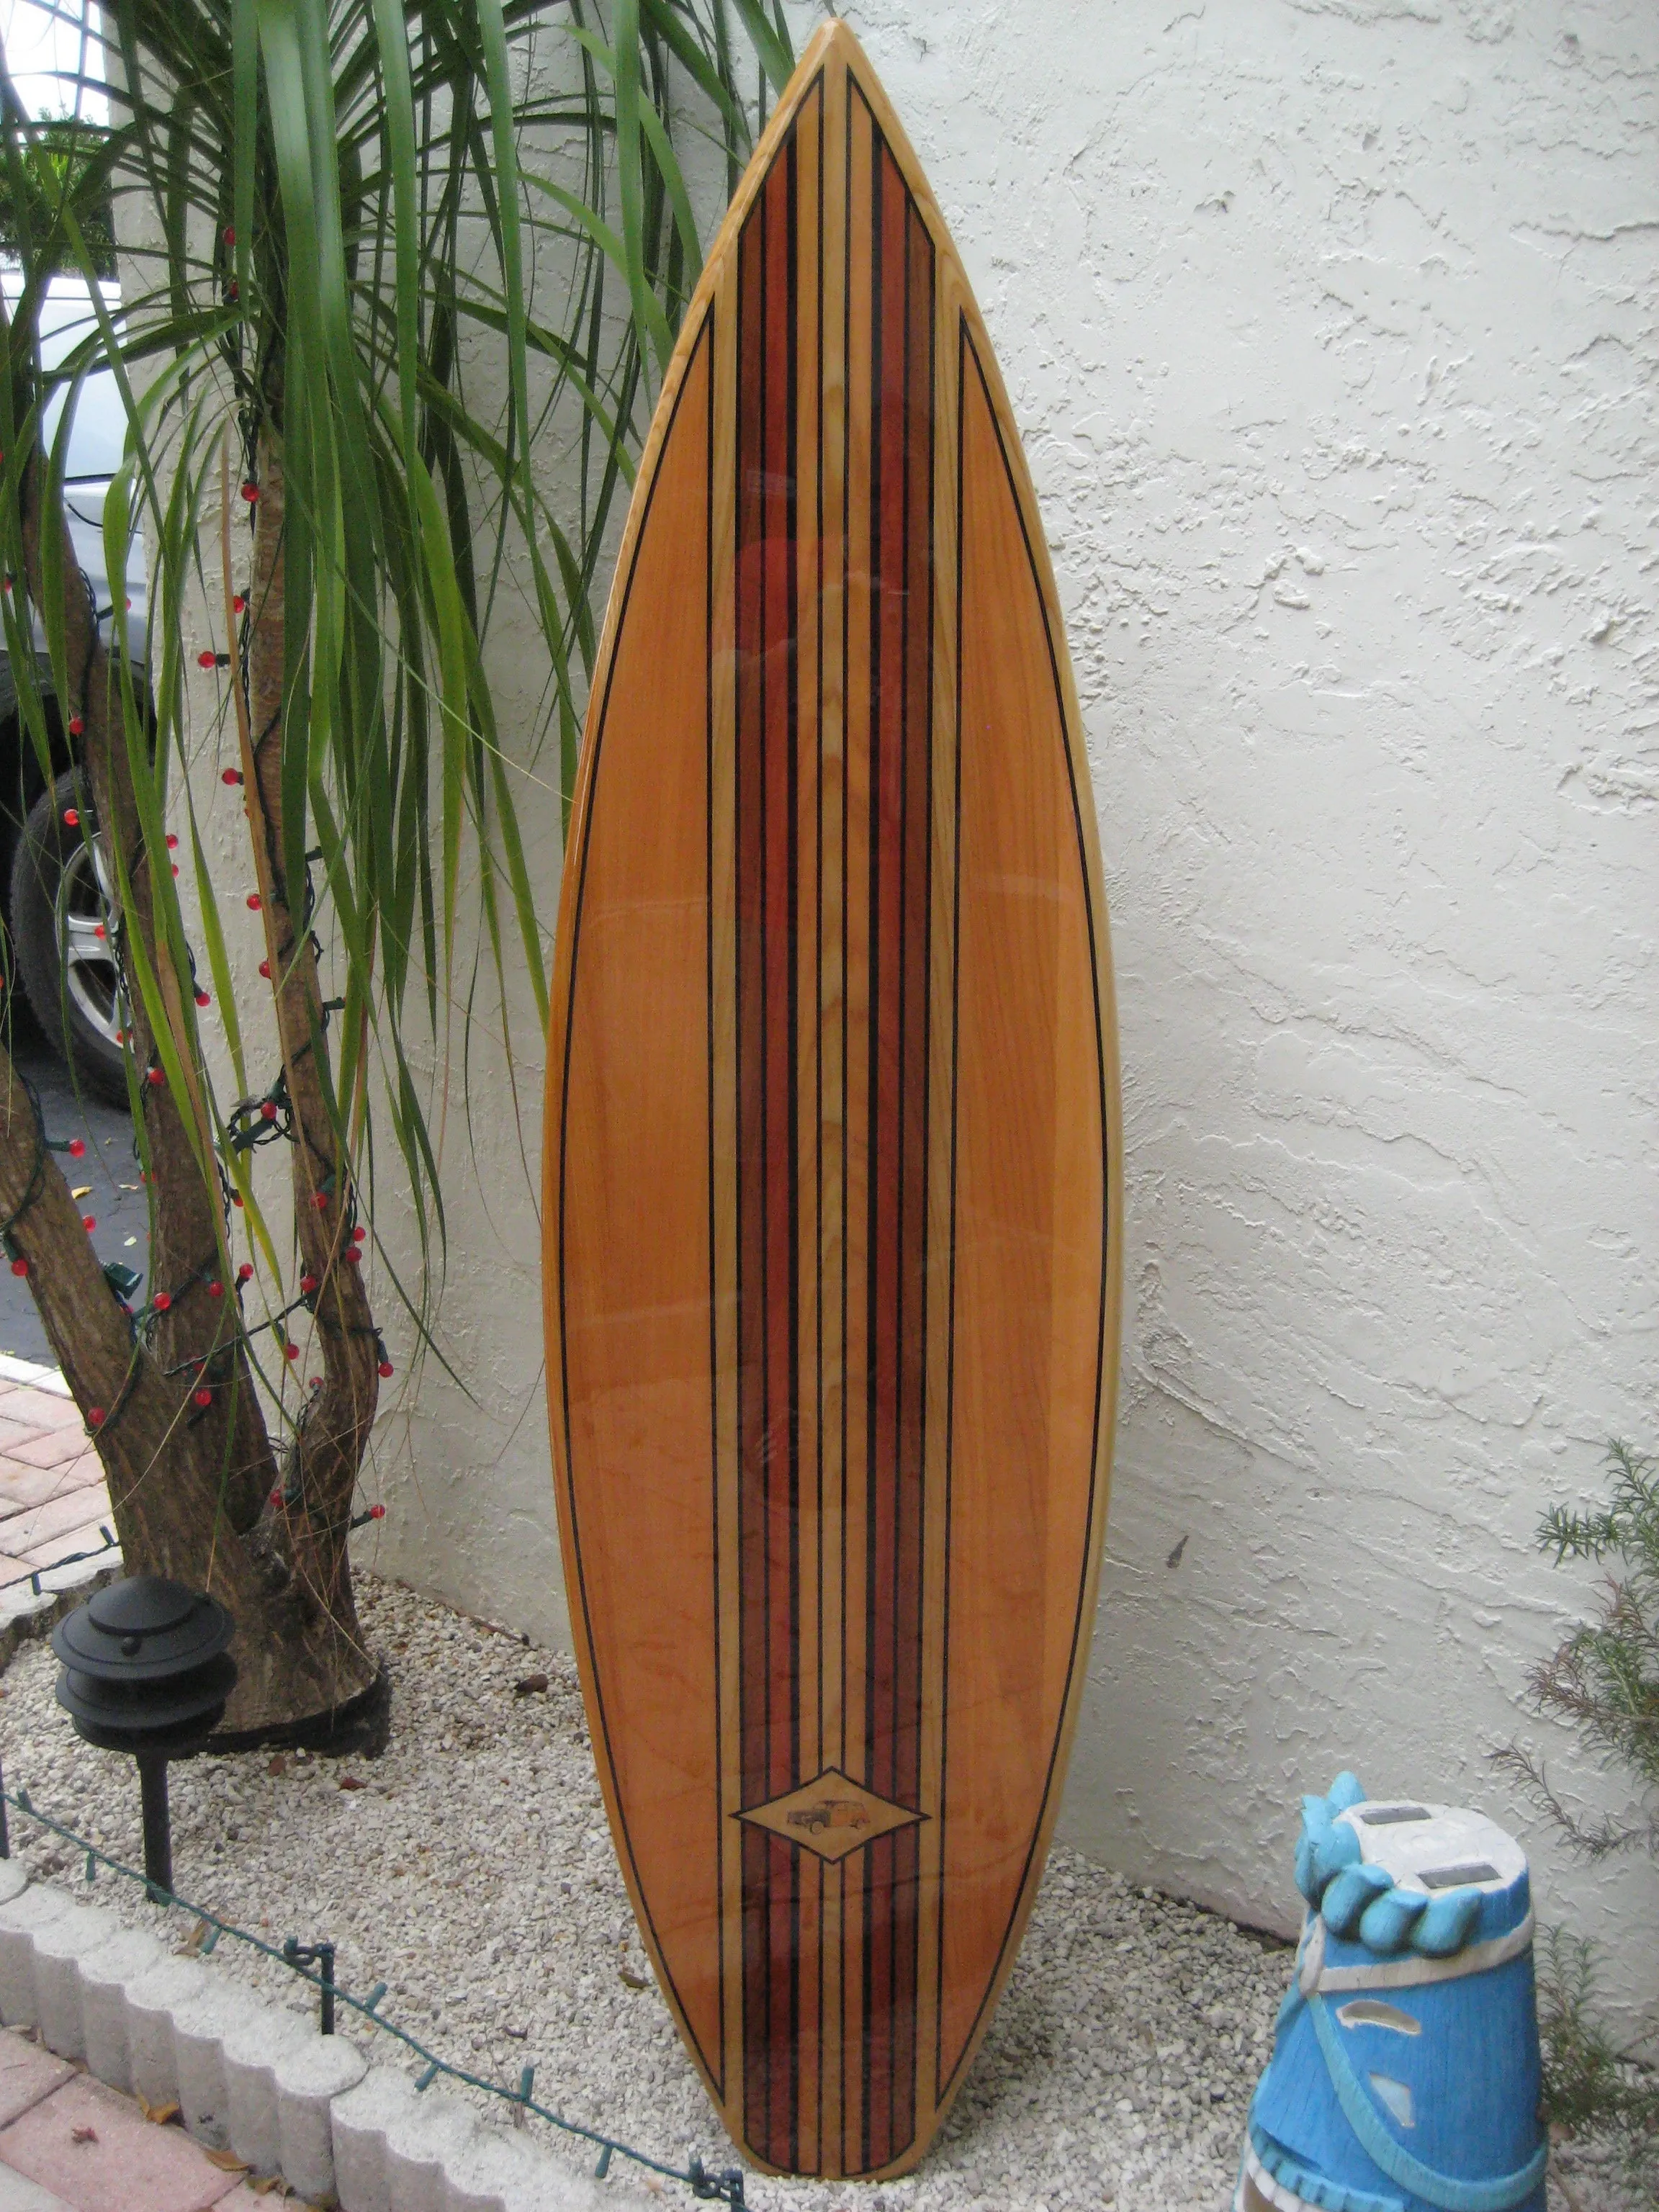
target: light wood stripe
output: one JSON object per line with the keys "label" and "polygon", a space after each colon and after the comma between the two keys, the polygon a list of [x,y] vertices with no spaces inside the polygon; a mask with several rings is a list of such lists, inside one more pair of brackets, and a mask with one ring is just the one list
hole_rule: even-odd
{"label": "light wood stripe", "polygon": [[[846,1522],[843,1535],[842,1769],[859,1779],[866,1771],[866,1576],[867,1510],[868,1267],[869,1085],[872,1012],[869,995],[871,635],[871,272],[866,257],[851,257],[847,314],[848,430],[846,469],[845,751],[844,988],[846,1006],[844,1231],[844,1426]],[[868,107],[856,96],[848,100],[848,239],[868,239],[872,217],[872,140]]]}
{"label": "light wood stripe", "polygon": [[[823,1765],[844,1765],[844,1645],[842,1595],[844,1569],[845,1279],[845,1088],[847,1012],[843,979],[846,802],[843,650],[847,402],[845,358],[848,83],[844,70],[826,72],[823,126],[822,477],[820,753],[820,1438],[823,1509],[820,1544],[823,1632],[821,1657]],[[845,2081],[846,1951],[842,1922],[843,1869],[825,1869],[823,1885],[823,2171],[846,2171],[842,2108]]]}
{"label": "light wood stripe", "polygon": [[918,2108],[923,2114],[934,2109],[939,2087],[939,1885],[945,1802],[945,1612],[940,1600],[945,1583],[953,1200],[956,896],[957,420],[955,378],[940,368],[953,358],[963,298],[958,274],[947,257],[939,267],[935,290],[933,670],[933,860],[929,940],[932,1007],[929,1081],[927,1417],[924,1445],[924,1588],[921,1765],[923,1808],[929,1816],[921,1827],[917,2043]]}
{"label": "light wood stripe", "polygon": [[[819,815],[821,562],[819,520],[821,146],[822,89],[804,100],[796,126],[798,403],[796,407],[798,878],[797,903],[799,1304],[798,1441],[802,1503],[799,1532],[801,1603],[799,1669],[801,1704],[799,1780],[808,1780],[823,1768],[822,1571],[823,1459],[819,1427],[822,1389],[819,1358],[821,1137]],[[821,2164],[822,1937],[823,1863],[800,1855],[799,2163],[809,2172]]]}
{"label": "light wood stripe", "polygon": [[[866,1737],[867,1486],[869,1089],[871,1008],[869,997],[870,640],[872,613],[870,570],[871,371],[872,276],[866,252],[852,245],[868,239],[872,218],[872,137],[868,109],[862,99],[849,92],[844,157],[848,246],[844,362],[848,392],[844,526],[845,858],[843,877],[844,988],[846,1002],[843,1340],[845,1512],[842,1585],[842,1770],[861,1779],[868,1765]],[[843,1866],[843,2072],[842,2155],[846,2172],[862,2166],[862,2088],[866,2066],[865,2028],[866,1873],[860,1856]]]}
{"label": "light wood stripe", "polygon": [[709,979],[711,1012],[711,1208],[720,1639],[720,1844],[724,1900],[720,1936],[726,2081],[735,2086],[742,2078],[740,1838],[735,1817],[741,1805],[739,1556],[738,1376],[735,790],[736,695],[735,592],[736,261],[726,262],[714,301],[714,410],[711,500],[712,575],[718,580],[709,606]]}
{"label": "light wood stripe", "polygon": [[818,487],[819,483],[818,373],[819,100],[804,102],[796,132],[799,262],[797,453],[797,1092],[799,1099],[799,1435],[804,1506],[799,1533],[801,1731],[801,1779],[808,1778],[823,1766],[820,1574],[821,1491],[819,1331],[820,1059],[819,757],[820,742]]}

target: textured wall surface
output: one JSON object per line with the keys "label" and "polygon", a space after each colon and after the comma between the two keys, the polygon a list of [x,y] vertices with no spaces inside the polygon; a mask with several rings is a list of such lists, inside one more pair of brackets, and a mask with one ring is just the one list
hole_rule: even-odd
{"label": "textured wall surface", "polygon": [[[1474,1801],[1516,1822],[1535,1852],[1545,1911],[1619,1944],[1612,1985],[1629,2006],[1659,1990],[1659,1869],[1571,1868],[1486,1762],[1517,1731],[1594,1807],[1622,1796],[1520,1707],[1524,1670],[1591,1596],[1590,1577],[1549,1570],[1531,1541],[1543,1505],[1592,1490],[1609,1432],[1657,1443],[1659,647],[1656,644],[1656,260],[1659,242],[1659,15],[1648,3],[1480,0],[879,0],[848,9],[908,126],[978,290],[1026,439],[1071,629],[1099,808],[1121,1005],[1127,1153],[1124,1388],[1103,1601],[1065,1820],[1073,1841],[1141,1878],[1283,1927],[1297,1797],[1352,1762],[1373,1788]],[[428,1366],[415,1422],[382,1434],[377,1461],[398,1508],[379,1537],[381,1562],[492,1617],[549,1633],[561,1617],[539,1366],[536,1237],[508,1115],[486,1104],[477,1131],[485,1173],[452,1228],[450,1346],[475,1402]]]}

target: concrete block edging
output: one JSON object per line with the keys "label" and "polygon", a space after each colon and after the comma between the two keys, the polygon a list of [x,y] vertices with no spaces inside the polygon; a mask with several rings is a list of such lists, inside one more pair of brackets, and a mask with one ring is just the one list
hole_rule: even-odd
{"label": "concrete block edging", "polygon": [[156,2106],[178,2103],[185,2129],[209,2150],[230,2150],[261,2179],[277,2172],[301,2200],[347,2212],[636,2212],[653,2201],[623,2181],[599,2184],[573,2173],[523,2135],[492,2126],[457,2098],[416,2089],[397,2067],[373,2064],[348,2037],[325,2038],[300,2014],[266,2002],[203,1960],[171,1954],[153,1934],[131,1929],[103,1908],[48,1884],[31,1884],[15,1860],[0,1862],[0,2026],[32,2030],[48,2051],[82,2065],[112,2088]]}

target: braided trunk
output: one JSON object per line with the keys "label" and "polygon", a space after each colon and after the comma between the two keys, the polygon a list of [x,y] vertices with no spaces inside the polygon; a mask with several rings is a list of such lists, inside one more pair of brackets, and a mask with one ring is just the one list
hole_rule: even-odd
{"label": "braided trunk", "polygon": [[[376,1407],[379,1347],[359,1267],[344,1261],[353,1220],[350,1186],[324,1102],[326,1047],[313,945],[290,914],[277,860],[283,850],[279,765],[283,665],[283,507],[280,458],[266,441],[255,531],[244,744],[245,787],[292,1126],[297,1243],[318,1319],[324,1372],[279,1466],[252,1379],[224,1198],[193,1031],[192,981],[155,925],[150,856],[142,828],[115,679],[61,513],[43,514],[39,461],[24,487],[24,546],[30,598],[40,604],[42,532],[61,535],[67,665],[82,705],[82,763],[101,835],[125,861],[126,891],[118,942],[142,954],[155,980],[186,1096],[160,1079],[155,1036],[139,993],[130,994],[128,1039],[138,1079],[151,1198],[149,1304],[134,1322],[106,1281],[26,1087],[0,1050],[0,1224],[27,1272],[46,1334],[100,1453],[128,1571],[162,1574],[216,1595],[235,1616],[238,1682],[223,1724],[228,1733],[276,1734],[336,1711],[372,1686],[374,1673],[354,1609],[346,1545],[357,1472]],[[280,1368],[285,1332],[269,1340]]]}

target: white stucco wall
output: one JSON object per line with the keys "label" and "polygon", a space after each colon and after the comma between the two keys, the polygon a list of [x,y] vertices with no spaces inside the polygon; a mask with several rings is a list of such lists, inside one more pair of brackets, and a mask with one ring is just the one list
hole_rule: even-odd
{"label": "white stucco wall", "polygon": [[[1138,1877],[1283,1927],[1297,1797],[1352,1762],[1375,1790],[1449,1796],[1513,1818],[1534,1850],[1545,1911],[1614,1943],[1610,1984],[1627,2007],[1659,1992],[1659,1869],[1572,1869],[1486,1760],[1519,1729],[1597,1806],[1620,1797],[1517,1707],[1525,1668],[1589,1597],[1590,1577],[1550,1571],[1531,1543],[1544,1504],[1593,1488],[1607,1433],[1659,1444],[1656,1336],[1659,659],[1654,608],[1659,18],[1650,5],[1565,0],[878,0],[848,9],[914,138],[979,293],[1025,435],[1070,624],[1101,822],[1119,984],[1127,1150],[1124,1389],[1103,1607],[1064,1821],[1073,1841]],[[540,1370],[538,1235],[510,1119],[487,1073],[473,1125],[484,1182],[468,1194],[459,1142],[445,1340],[475,1404],[428,1363],[412,1418],[384,1427],[375,1461],[392,1510],[373,1547],[382,1565],[514,1627],[563,1632]]]}

